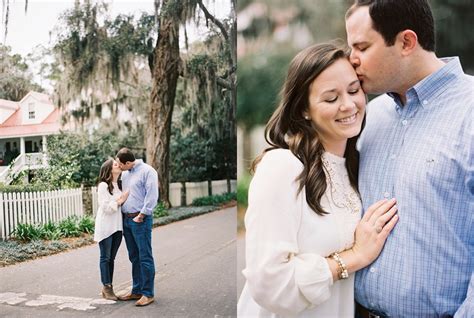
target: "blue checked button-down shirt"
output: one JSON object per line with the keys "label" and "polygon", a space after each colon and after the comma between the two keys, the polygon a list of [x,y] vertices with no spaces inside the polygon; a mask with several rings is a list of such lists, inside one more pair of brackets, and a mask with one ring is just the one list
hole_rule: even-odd
{"label": "blue checked button-down shirt", "polygon": [[439,317],[448,315],[458,317],[474,317],[474,115],[474,78],[464,74],[459,59],[455,57],[443,60],[448,64],[418,83],[407,92],[407,103],[402,107],[397,95],[381,95],[368,104],[366,126],[358,142],[360,157],[359,186],[365,211],[373,203],[384,198],[397,198],[399,221],[387,240],[382,252],[376,261],[356,274],[355,288],[356,300],[365,307],[390,317]]}
{"label": "blue checked button-down shirt", "polygon": [[146,215],[152,215],[158,200],[158,176],[156,171],[150,166],[144,163],[141,159],[137,159],[133,168],[122,173],[122,187],[124,191],[129,190],[129,195],[122,207],[122,213],[131,213],[140,212]]}

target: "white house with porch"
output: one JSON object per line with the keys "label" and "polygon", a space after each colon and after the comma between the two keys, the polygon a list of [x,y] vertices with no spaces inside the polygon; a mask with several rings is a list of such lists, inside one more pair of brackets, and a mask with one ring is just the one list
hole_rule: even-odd
{"label": "white house with porch", "polygon": [[47,159],[45,155],[47,144],[47,136],[59,133],[61,127],[60,122],[60,113],[58,108],[54,106],[51,99],[48,95],[31,91],[20,101],[16,102],[0,99],[0,182],[8,184],[12,181],[12,177],[23,170],[32,170],[44,167],[47,163]]}

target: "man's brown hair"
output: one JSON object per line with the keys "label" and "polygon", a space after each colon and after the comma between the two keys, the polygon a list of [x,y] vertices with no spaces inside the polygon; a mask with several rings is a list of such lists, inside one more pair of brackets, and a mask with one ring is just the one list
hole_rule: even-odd
{"label": "man's brown hair", "polygon": [[124,164],[127,162],[133,162],[135,161],[135,157],[132,151],[131,151],[127,148],[121,148],[116,155],[116,158],[118,158],[120,162]]}
{"label": "man's brown hair", "polygon": [[346,19],[350,17],[356,9],[366,5],[369,9],[369,13],[372,20],[372,25],[373,29],[382,35],[387,46],[391,46],[395,43],[395,39],[398,33],[408,29],[414,31],[417,35],[419,44],[424,50],[434,52],[435,50],[435,35],[434,20],[431,8],[427,0],[355,0],[353,4],[346,13]]}

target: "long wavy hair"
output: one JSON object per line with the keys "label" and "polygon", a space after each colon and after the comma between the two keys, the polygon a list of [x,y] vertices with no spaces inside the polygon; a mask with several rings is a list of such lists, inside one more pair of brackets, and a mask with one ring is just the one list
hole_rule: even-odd
{"label": "long wavy hair", "polygon": [[[321,157],[325,150],[322,144],[318,133],[311,121],[305,119],[303,114],[309,107],[309,99],[310,87],[316,77],[336,61],[340,59],[347,59],[349,52],[346,47],[336,43],[324,43],[308,47],[296,55],[290,64],[287,76],[281,92],[281,102],[271,117],[265,128],[265,139],[271,147],[264,150],[262,154],[257,157],[252,164],[251,171],[255,171],[257,165],[262,159],[266,152],[276,149],[289,149],[303,164],[303,170],[296,180],[299,184],[298,193],[305,189],[307,203],[316,214],[321,215],[329,214],[321,206],[320,201],[327,188],[326,177]],[[356,142],[359,135],[348,139],[344,155],[346,159],[345,163],[352,187],[357,191],[359,154],[356,149]],[[362,125],[366,122],[364,117]]]}
{"label": "long wavy hair", "polygon": [[[98,183],[104,182],[107,184],[108,190],[111,195],[113,194],[113,183],[112,185],[113,179],[112,171],[113,167],[114,159],[110,158],[104,162],[101,167],[99,173],[99,178]],[[117,182],[119,189],[122,190],[122,188],[121,175],[119,175]]]}

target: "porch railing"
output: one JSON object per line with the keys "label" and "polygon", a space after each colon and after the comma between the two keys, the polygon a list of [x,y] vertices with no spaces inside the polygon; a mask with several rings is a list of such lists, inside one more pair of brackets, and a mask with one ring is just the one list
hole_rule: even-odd
{"label": "porch railing", "polygon": [[27,169],[38,169],[46,166],[46,156],[42,153],[23,153],[25,154],[20,154],[17,158],[12,161],[11,165],[0,173],[0,182],[5,183],[3,184],[8,184],[12,182],[14,176],[20,172]]}

